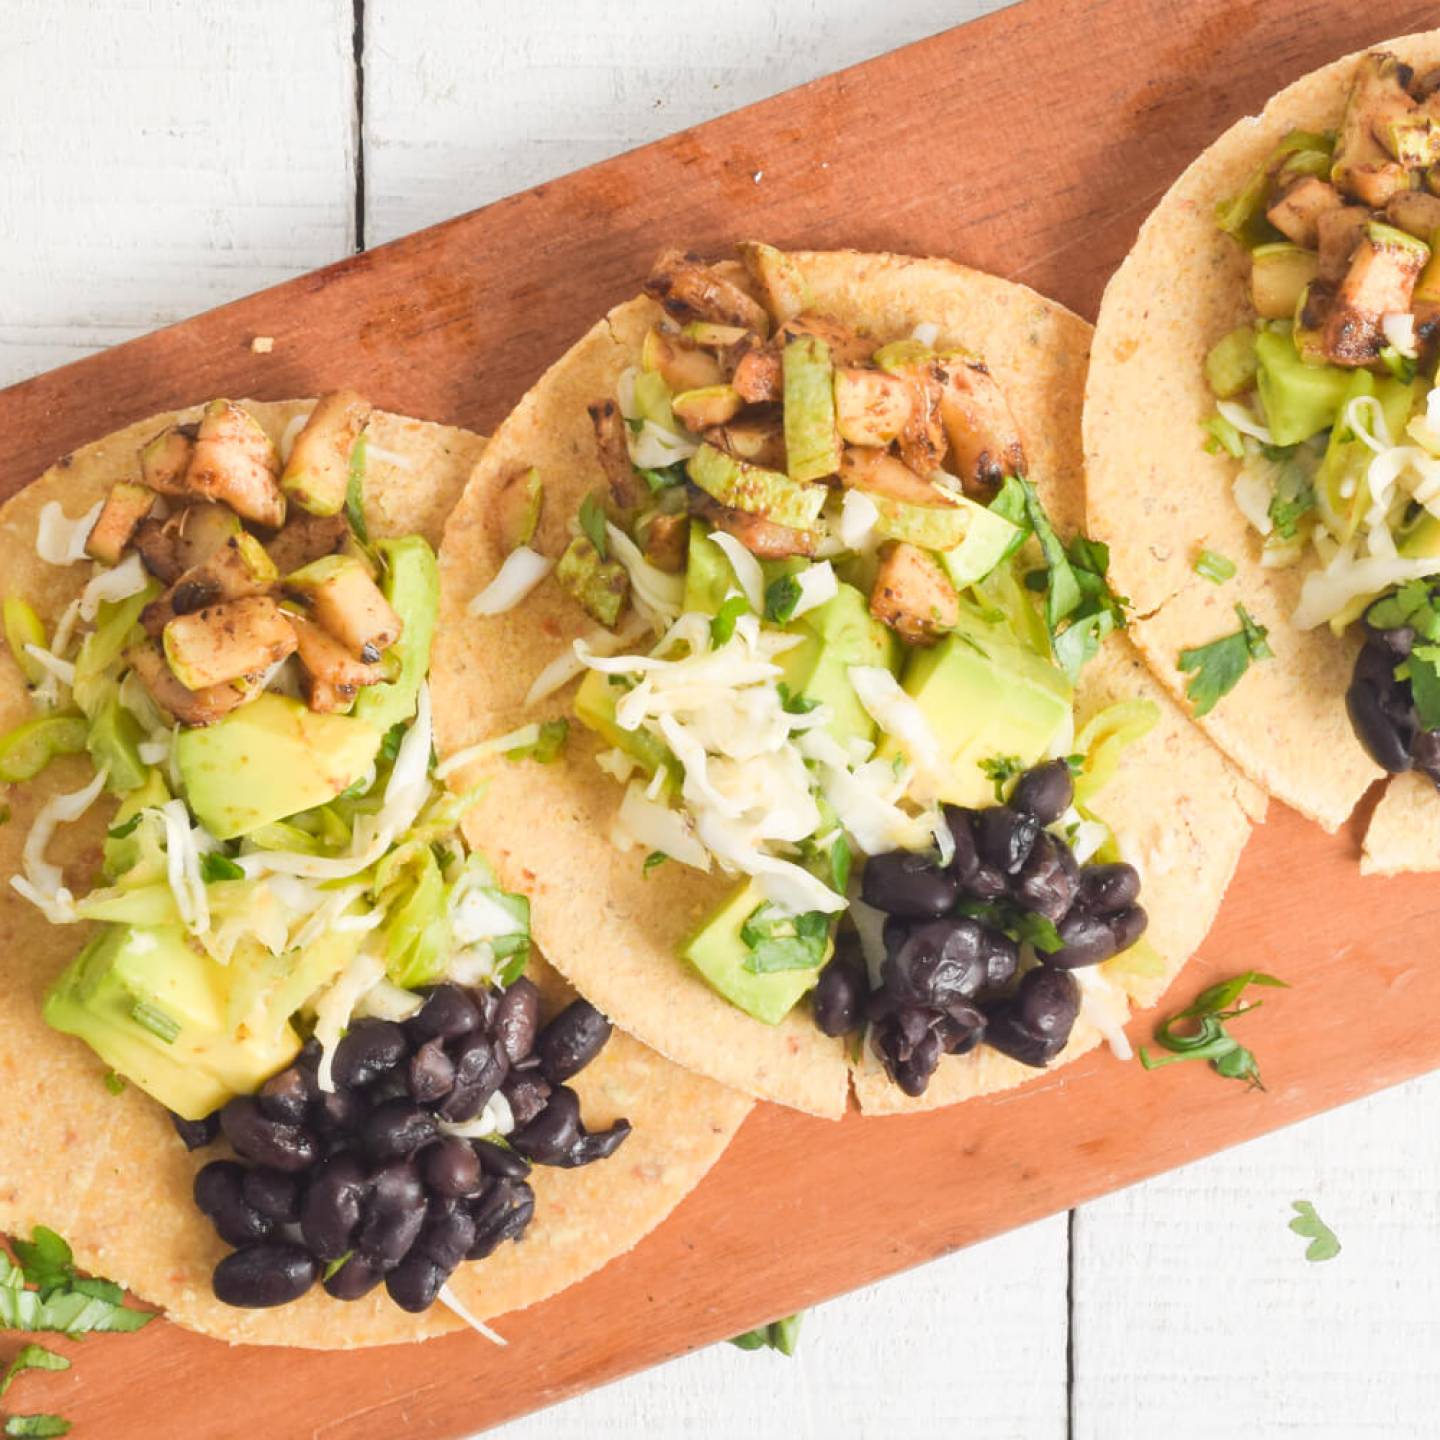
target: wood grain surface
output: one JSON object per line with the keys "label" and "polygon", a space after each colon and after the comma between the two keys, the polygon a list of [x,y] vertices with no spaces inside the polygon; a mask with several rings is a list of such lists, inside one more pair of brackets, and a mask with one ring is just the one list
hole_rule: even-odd
{"label": "wood grain surface", "polygon": [[[1277,86],[1332,55],[1430,21],[1420,6],[1380,5],[1348,17],[1325,7],[1226,4],[1065,6],[1031,3],[204,317],[0,393],[0,486],[7,494],[73,444],[181,399],[220,392],[281,396],[357,377],[385,405],[486,427],[602,306],[629,292],[663,238],[717,246],[741,233],[763,233],[787,243],[850,244],[949,254],[1032,283],[1088,313],[1148,205],[1198,147]],[[1093,1057],[1024,1091],[933,1116],[828,1125],[761,1110],[709,1182],[637,1253],[566,1296],[503,1325],[515,1348],[504,1356],[467,1337],[436,1343],[420,1366],[407,1351],[348,1357],[235,1351],[163,1327],[88,1353],[72,1413],[106,1435],[137,1433],[137,1395],[164,1396],[168,1434],[457,1435],[1200,1155],[1440,1064],[1440,1038],[1427,1033],[1440,988],[1414,944],[1440,903],[1424,880],[1358,882],[1353,834],[1329,838],[1282,812],[1252,842],[1244,873],[1185,991],[1249,963],[1267,964],[1304,983],[1266,1014],[1266,1103],[1186,1066],[1152,1076]],[[247,1399],[231,1430],[215,1427],[218,1389]],[[276,335],[275,353],[260,359],[247,349],[253,334]]]}

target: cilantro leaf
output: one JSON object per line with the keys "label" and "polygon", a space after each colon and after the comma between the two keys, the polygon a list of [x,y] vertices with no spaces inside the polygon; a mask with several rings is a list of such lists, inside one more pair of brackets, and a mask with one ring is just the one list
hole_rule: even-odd
{"label": "cilantro leaf", "polygon": [[1253,620],[1242,605],[1235,605],[1241,628],[1236,632],[1199,647],[1183,649],[1179,655],[1178,668],[1183,672],[1195,672],[1186,687],[1187,696],[1191,699],[1195,716],[1204,716],[1237,685],[1253,660],[1270,658],[1273,653],[1266,640],[1268,630]]}
{"label": "cilantro leaf", "polygon": [[1025,501],[1027,518],[1039,544],[1046,563],[1047,578],[1046,593],[1046,621],[1052,632],[1078,608],[1083,598],[1079,582],[1063,544],[1054,530],[1032,484],[1027,480],[1021,479]]}
{"label": "cilantro leaf", "polygon": [[789,1357],[793,1355],[798,1345],[800,1326],[805,1312],[803,1311],[731,1338],[728,1343],[742,1350],[751,1351],[767,1348]]}
{"label": "cilantro leaf", "polygon": [[997,804],[1004,802],[1004,786],[1008,781],[1021,773],[1024,767],[1018,755],[995,755],[977,763],[984,774],[992,783]]}
{"label": "cilantro leaf", "polygon": [[753,974],[817,968],[823,960],[829,934],[828,916],[818,911],[795,915],[787,914],[769,901],[753,911],[742,926],[741,937],[749,952],[742,967]]}
{"label": "cilantro leaf", "polygon": [[597,499],[594,493],[590,492],[582,499],[578,513],[578,522],[582,531],[592,544],[602,562],[608,560],[609,541],[606,526],[606,518],[603,506]]}
{"label": "cilantro leaf", "polygon": [[155,1318],[155,1313],[133,1309],[124,1303],[123,1291],[109,1282],[93,1280],[74,1280],[46,1293],[24,1288],[24,1273],[0,1251],[0,1330],[31,1332],[49,1331],[70,1335],[89,1333],[126,1333],[138,1330]]}
{"label": "cilantro leaf", "polygon": [[652,494],[684,484],[687,478],[685,462],[678,462],[673,465],[659,469],[636,467],[639,474],[644,480]]}
{"label": "cilantro leaf", "polygon": [[[1287,983],[1265,972],[1251,970],[1206,988],[1191,1004],[1158,1025],[1154,1039],[1171,1054],[1155,1057],[1143,1045],[1138,1052],[1143,1069],[1151,1070],[1188,1060],[1207,1060],[1222,1077],[1245,1081],[1253,1089],[1264,1089],[1255,1055],[1227,1032],[1224,1023],[1261,1007],[1259,1002],[1240,1004],[1244,991],[1252,985],[1287,988]],[[1174,1026],[1185,1021],[1196,1021],[1193,1031],[1178,1034]]]}
{"label": "cilantro leaf", "polygon": [[750,613],[749,604],[744,595],[734,594],[726,598],[710,622],[710,629],[712,645],[717,648],[727,643],[733,636],[736,622],[741,616]]}
{"label": "cilantro leaf", "polygon": [[363,431],[356,439],[352,448],[348,469],[345,514],[351,530],[362,544],[368,544],[368,529],[364,511],[364,485],[367,443],[366,435]]}
{"label": "cilantro leaf", "polygon": [[1316,508],[1316,496],[1313,486],[1307,483],[1297,493],[1288,497],[1278,493],[1272,497],[1268,510],[1275,531],[1282,539],[1294,539],[1297,533],[1298,521],[1302,516]]}
{"label": "cilantro leaf", "polygon": [[3,1434],[16,1440],[50,1440],[68,1435],[72,1423],[54,1414],[11,1415],[4,1421]]}
{"label": "cilantro leaf", "polygon": [[842,895],[847,892],[853,861],[853,854],[847,838],[843,833],[838,833],[831,844],[829,850],[833,888]]}
{"label": "cilantro leaf", "polygon": [[1217,585],[1225,583],[1237,573],[1235,563],[1223,554],[1207,549],[1201,549],[1193,564],[1195,573]]}
{"label": "cilantro leaf", "polygon": [[1295,1233],[1311,1240],[1305,1251],[1306,1260],[1312,1262],[1322,1262],[1333,1258],[1340,1253],[1342,1247],[1335,1234],[1318,1215],[1312,1202],[1305,1200],[1292,1201],[1292,1207],[1297,1213],[1289,1222],[1288,1228]]}
{"label": "cilantro leaf", "polygon": [[955,905],[955,913],[979,920],[984,924],[1002,931],[1018,943],[1029,943],[1037,950],[1046,954],[1052,954],[1061,949],[1064,943],[1054,923],[1040,914],[1024,910],[1007,900],[989,901],[962,900]]}
{"label": "cilantro leaf", "polygon": [[1180,1011],[1175,1018],[1198,1018],[1213,1015],[1228,1019],[1239,1013],[1233,1008],[1249,986],[1289,988],[1288,983],[1266,972],[1249,970],[1228,980],[1215,984],[1202,991],[1191,1004]]}
{"label": "cilantro leaf", "polygon": [[34,1227],[30,1241],[17,1239],[13,1241],[13,1248],[22,1270],[25,1282],[45,1291],[69,1284],[74,1278],[73,1254],[68,1244],[58,1233],[40,1224]]}
{"label": "cilantro leaf", "polygon": [[0,1397],[4,1396],[18,1375],[26,1370],[39,1370],[55,1372],[69,1370],[71,1363],[67,1358],[38,1344],[31,1343],[24,1346],[15,1356],[0,1379]]}
{"label": "cilantro leaf", "polygon": [[1028,533],[1027,502],[1024,483],[1016,475],[1005,475],[999,491],[988,507],[994,513],[1018,527]]}
{"label": "cilantro leaf", "polygon": [[551,764],[564,750],[568,737],[568,719],[558,718],[540,723],[537,739],[530,744],[519,746],[504,752],[506,759],[514,763],[530,758],[541,764]]}
{"label": "cilantro leaf", "polygon": [[642,867],[642,874],[647,877],[650,873],[661,865],[669,861],[671,857],[663,851],[655,850],[646,855]]}
{"label": "cilantro leaf", "polygon": [[765,618],[773,623],[785,624],[792,618],[802,594],[800,582],[795,576],[786,574],[779,577],[768,585],[765,594]]}
{"label": "cilantro leaf", "polygon": [[142,818],[142,812],[138,811],[120,825],[112,827],[107,830],[107,838],[118,840],[129,837],[138,827]]}
{"label": "cilantro leaf", "polygon": [[1440,645],[1427,644],[1413,646],[1405,665],[1405,674],[1409,682],[1421,728],[1427,730],[1440,727]]}
{"label": "cilantro leaf", "polygon": [[353,1249],[345,1252],[327,1264],[322,1274],[322,1283],[327,1282],[337,1274],[350,1261],[354,1254]]}
{"label": "cilantro leaf", "polygon": [[788,684],[782,681],[777,684],[777,689],[783,710],[787,713],[796,714],[808,714],[818,708],[821,702],[805,695],[792,693]]}
{"label": "cilantro leaf", "polygon": [[211,852],[202,856],[200,862],[200,870],[202,881],[207,885],[221,881],[245,879],[245,871],[236,861],[219,852]]}
{"label": "cilantro leaf", "polygon": [[405,722],[400,722],[390,728],[386,733],[378,752],[378,758],[381,762],[393,764],[398,755],[399,749],[403,741],[407,728]]}

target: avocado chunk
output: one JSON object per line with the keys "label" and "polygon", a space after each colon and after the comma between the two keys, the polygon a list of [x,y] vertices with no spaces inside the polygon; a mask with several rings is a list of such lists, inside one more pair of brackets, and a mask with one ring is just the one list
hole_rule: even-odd
{"label": "avocado chunk", "polygon": [[801,643],[778,657],[790,694],[826,706],[831,714],[827,730],[840,742],[853,737],[872,742],[876,727],[856,695],[848,675],[850,666],[880,666],[895,672],[898,667],[902,650],[893,632],[870,614],[866,595],[851,585],[839,583],[835,596],[786,627],[803,638]]}
{"label": "avocado chunk", "polygon": [[1301,360],[1291,336],[1267,331],[1256,335],[1257,386],[1266,422],[1276,445],[1292,445],[1303,441],[1333,425],[1351,381],[1349,372],[1331,365],[1307,365]]}
{"label": "avocado chunk", "polygon": [[86,745],[97,769],[108,769],[106,788],[113,795],[123,795],[145,784],[149,770],[139,756],[138,746],[145,737],[138,720],[120,704],[118,690],[112,689],[91,720]]}
{"label": "avocado chunk", "polygon": [[[997,755],[1016,756],[1026,768],[1041,758],[1070,715],[1074,692],[1060,669],[1014,641],[1002,625],[991,625],[963,610],[955,630],[930,649],[911,652],[902,677],[902,686],[921,708],[949,766],[939,798],[964,806],[993,804],[993,788],[980,763]],[[900,752],[888,735],[879,746],[883,758]]]}
{"label": "avocado chunk", "polygon": [[[818,518],[828,492],[824,486],[798,483],[789,476],[737,458],[703,442],[687,463],[687,474],[697,486],[723,505],[763,516],[777,524],[803,530],[811,528]],[[787,448],[790,443],[787,426]],[[833,393],[831,402],[833,422]]]}
{"label": "avocado chunk", "polygon": [[704,524],[692,520],[690,525],[685,578],[684,611],[717,614],[729,593],[741,591],[725,551],[711,539]]}
{"label": "avocado chunk", "polygon": [[269,691],[242,708],[204,728],[183,730],[175,741],[175,759],[191,809],[209,832],[220,839],[236,838],[262,826],[329,801],[367,772],[378,750],[383,734],[371,725],[350,716],[313,714],[302,702]]}
{"label": "avocado chunk", "polygon": [[681,954],[722,997],[765,1024],[778,1025],[803,995],[814,986],[833,946],[827,944],[825,953],[814,969],[799,969],[754,973],[744,967],[751,951],[741,935],[747,921],[766,901],[754,880],[741,883],[682,946]]}
{"label": "avocado chunk", "polygon": [[345,504],[351,461],[356,441],[369,422],[372,411],[370,404],[352,390],[339,390],[320,397],[293,446],[281,478],[281,488],[300,508],[320,516],[337,514]]}
{"label": "avocado chunk", "polygon": [[621,727],[615,719],[617,702],[623,691],[610,683],[610,677],[593,670],[587,672],[576,693],[574,703],[576,717],[609,744],[634,758],[650,776],[662,767],[668,770],[677,785],[682,776],[681,767],[669,748],[648,731],[642,729],[628,730]]}
{"label": "avocado chunk", "polygon": [[789,479],[801,483],[822,479],[838,471],[841,451],[834,394],[834,371],[828,346],[815,336],[803,335],[786,344],[783,354],[784,409],[783,418]]}
{"label": "avocado chunk", "polygon": [[940,557],[956,589],[964,589],[982,580],[1013,554],[1024,541],[1025,533],[1020,527],[989,508],[979,505],[965,497],[960,501],[969,521],[965,536],[959,545],[941,552]]}
{"label": "avocado chunk", "polygon": [[113,883],[122,879],[126,885],[134,883],[145,884],[161,878],[159,870],[133,876],[129,874],[144,858],[140,837],[133,828],[124,834],[128,823],[144,809],[160,807],[172,798],[159,769],[149,769],[139,787],[131,789],[122,800],[112,819],[102,849],[102,873],[107,882]]}
{"label": "avocado chunk", "polygon": [[414,535],[378,541],[375,547],[385,566],[381,587],[384,597],[402,623],[401,637],[392,645],[390,654],[399,658],[399,673],[392,681],[363,689],[356,701],[353,714],[383,734],[396,724],[410,720],[415,713],[420,685],[428,672],[440,594],[440,580],[435,554],[423,537]]}
{"label": "avocado chunk", "polygon": [[52,987],[44,1004],[44,1018],[54,1028],[84,1040],[106,1064],[183,1118],[202,1119],[237,1094],[250,1093],[293,1059],[300,1049],[299,1038],[286,1022],[272,1034],[237,1035],[226,1020],[226,969],[191,947],[182,928],[107,925],[90,941]]}

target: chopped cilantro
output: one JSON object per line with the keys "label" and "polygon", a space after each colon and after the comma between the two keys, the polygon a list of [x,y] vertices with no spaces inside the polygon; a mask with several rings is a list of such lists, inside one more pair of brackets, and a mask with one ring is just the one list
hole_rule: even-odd
{"label": "chopped cilantro", "polygon": [[728,642],[733,636],[736,622],[741,616],[750,613],[748,602],[742,594],[732,594],[724,600],[719,609],[710,622],[710,629],[712,645],[718,648]]}
{"label": "chopped cilantro", "polygon": [[728,1343],[741,1350],[752,1351],[767,1348],[789,1357],[796,1352],[803,1311],[731,1338]]}
{"label": "chopped cilantro", "polygon": [[648,877],[650,873],[661,865],[669,861],[671,857],[663,851],[656,850],[651,852],[645,857],[642,868],[643,875]]}
{"label": "chopped cilantro", "polygon": [[28,1370],[38,1370],[56,1372],[68,1370],[71,1363],[67,1358],[38,1344],[30,1343],[19,1350],[0,1379],[0,1397],[4,1396],[18,1375]]}
{"label": "chopped cilantro", "polygon": [[210,852],[200,858],[200,871],[202,880],[207,885],[221,881],[245,879],[245,871],[236,861],[220,852]]}
{"label": "chopped cilantro", "polygon": [[1421,728],[1425,730],[1440,728],[1440,646],[1433,644],[1413,645],[1410,655],[1396,673],[1401,678],[1408,679]]}
{"label": "chopped cilantro", "polygon": [[364,511],[364,485],[367,445],[366,436],[363,431],[357,438],[352,448],[348,470],[345,512],[350,529],[362,544],[368,544],[368,529]]}
{"label": "chopped cilantro", "polygon": [[1293,496],[1287,497],[1279,493],[1272,497],[1268,511],[1276,534],[1283,539],[1292,539],[1296,537],[1299,519],[1316,508],[1316,495],[1312,485],[1305,483]]}
{"label": "chopped cilantro", "polygon": [[57,1232],[43,1225],[33,1227],[31,1240],[14,1239],[13,1246],[15,1257],[19,1262],[24,1282],[36,1286],[42,1293],[69,1284],[74,1278],[73,1254],[69,1245]]}
{"label": "chopped cilantro", "polygon": [[843,832],[837,834],[829,848],[832,881],[834,890],[843,895],[847,891],[853,860],[853,855],[847,839]]}
{"label": "chopped cilantro", "polygon": [[568,722],[564,717],[541,722],[537,739],[533,742],[504,752],[505,758],[513,762],[530,759],[543,764],[552,763],[563,751],[568,738]]}
{"label": "chopped cilantro", "polygon": [[1297,1213],[1289,1222],[1288,1228],[1293,1232],[1311,1240],[1305,1251],[1306,1260],[1312,1262],[1322,1262],[1333,1258],[1340,1253],[1342,1246],[1333,1231],[1318,1215],[1312,1202],[1305,1200],[1292,1201],[1292,1207]]}
{"label": "chopped cilantro", "polygon": [[1201,549],[1193,564],[1195,573],[1217,585],[1225,583],[1236,574],[1235,563],[1223,554],[1207,549]]}
{"label": "chopped cilantro", "polygon": [[784,712],[795,714],[808,714],[818,708],[821,702],[805,695],[793,693],[786,682],[782,681],[777,684],[777,689]]}
{"label": "chopped cilantro", "polygon": [[779,576],[766,587],[764,612],[766,620],[781,624],[787,623],[793,616],[802,594],[800,582],[794,575]]}
{"label": "chopped cilantro", "polygon": [[590,541],[602,562],[608,560],[609,542],[604,507],[591,491],[585,496],[580,505],[578,515],[578,522],[582,531]]}
{"label": "chopped cilantro", "polygon": [[3,1434],[13,1440],[50,1440],[68,1435],[72,1423],[54,1414],[11,1415],[4,1421]]}
{"label": "chopped cilantro", "polygon": [[636,467],[651,493],[658,493],[684,484],[687,478],[685,462],[678,462],[671,466],[660,469],[651,469]]}
{"label": "chopped cilantro", "polygon": [[393,764],[398,755],[399,749],[403,741],[407,728],[405,722],[400,722],[390,728],[381,743],[378,753],[378,758],[381,762]]}
{"label": "chopped cilantro", "polygon": [[1022,909],[1006,900],[986,902],[962,900],[955,907],[956,913],[974,918],[991,927],[1000,930],[1019,943],[1028,943],[1041,953],[1052,954],[1063,948],[1064,943],[1054,923],[1042,915]]}
{"label": "chopped cilantro", "polygon": [[1004,787],[1008,781],[1020,774],[1024,767],[1019,756],[1013,755],[996,755],[980,761],[978,766],[993,785],[996,803],[1004,803]]}
{"label": "chopped cilantro", "polygon": [[[1245,1080],[1252,1088],[1263,1089],[1255,1055],[1225,1030],[1225,1023],[1260,1008],[1260,1002],[1240,1003],[1245,990],[1252,986],[1288,988],[1287,983],[1264,972],[1250,970],[1207,988],[1189,1005],[1159,1025],[1155,1033],[1156,1041],[1172,1054],[1154,1057],[1142,1046],[1138,1052],[1142,1066],[1148,1070],[1187,1060],[1207,1060],[1222,1077]],[[1193,1034],[1176,1034],[1174,1027],[1181,1021],[1197,1021]]]}
{"label": "chopped cilantro", "polygon": [[[47,1256],[46,1268],[30,1271],[24,1259],[18,1267],[0,1250],[0,1329],[27,1332],[50,1331],[72,1335],[96,1332],[133,1332],[153,1320],[155,1314],[126,1307],[123,1292],[109,1281],[74,1279],[69,1248],[54,1232],[43,1232],[54,1240],[44,1239],[38,1226],[33,1242],[16,1242],[17,1257],[25,1246],[39,1243]],[[38,1289],[25,1289],[26,1283],[35,1284],[42,1279],[48,1282]]]}
{"label": "chopped cilantro", "polygon": [[742,967],[753,974],[817,968],[823,959],[829,931],[828,918],[819,911],[796,915],[788,914],[767,901],[752,912],[742,927],[741,937],[749,952]]}
{"label": "chopped cilantro", "polygon": [[1178,668],[1183,672],[1195,672],[1185,688],[1197,717],[1207,714],[1221,698],[1233,689],[1253,660],[1272,658],[1273,652],[1267,642],[1267,629],[1253,620],[1243,606],[1235,606],[1241,629],[1200,647],[1184,649],[1179,654]]}
{"label": "chopped cilantro", "polygon": [[103,1078],[103,1082],[110,1094],[118,1096],[126,1090],[126,1079],[113,1070],[108,1070]]}
{"label": "chopped cilantro", "polygon": [[141,821],[143,812],[138,811],[120,825],[112,827],[107,830],[107,837],[116,840],[127,838],[137,829]]}

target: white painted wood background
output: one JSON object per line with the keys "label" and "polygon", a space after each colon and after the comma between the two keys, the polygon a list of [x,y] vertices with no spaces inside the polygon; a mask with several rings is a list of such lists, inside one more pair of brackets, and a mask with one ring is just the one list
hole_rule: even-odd
{"label": "white painted wood background", "polygon": [[[706,5],[624,0],[363,0],[364,125],[357,129],[356,0],[0,0],[0,385],[347,255],[359,239],[375,244],[983,13],[987,0],[742,0]],[[1375,1098],[832,1303],[810,1315],[797,1359],[714,1348],[504,1429],[505,1440],[648,1436],[772,1440],[941,1434],[976,1440],[1119,1440],[1157,1433],[1180,1440],[1222,1435],[1397,1439],[1440,1435],[1440,1078]],[[1295,1198],[1311,1198],[1345,1245],[1336,1261],[1310,1266],[1286,1224]],[[356,160],[363,137],[365,192],[357,237]]]}

